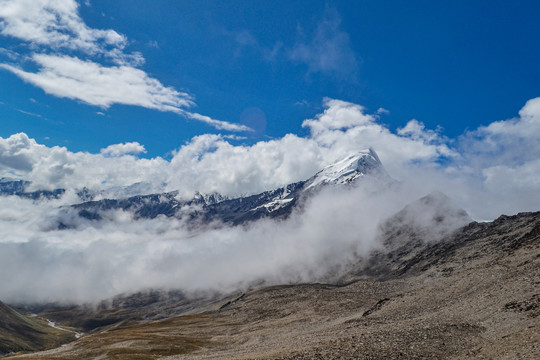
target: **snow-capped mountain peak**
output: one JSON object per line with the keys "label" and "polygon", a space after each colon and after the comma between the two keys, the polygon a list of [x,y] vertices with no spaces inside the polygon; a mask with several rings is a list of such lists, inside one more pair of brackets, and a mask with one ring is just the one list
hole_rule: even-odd
{"label": "snow-capped mountain peak", "polygon": [[[391,179],[384,169],[377,155],[373,149],[369,149],[357,152],[324,168],[308,180],[289,184],[281,188],[247,196],[235,198],[229,198],[216,193],[206,194],[196,193],[194,197],[190,199],[181,198],[178,191],[152,194],[141,194],[129,197],[100,199],[94,200],[87,190],[83,189],[79,194],[83,202],[64,208],[58,223],[58,228],[62,229],[77,226],[71,219],[76,219],[71,212],[92,222],[108,218],[110,213],[119,210],[131,213],[135,219],[146,218],[155,218],[159,216],[173,217],[197,224],[226,223],[236,225],[242,224],[262,218],[286,218],[299,205],[325,186],[359,184],[364,177],[372,177],[376,179],[377,184],[391,183]],[[57,192],[14,193],[4,189],[4,194],[12,194],[34,198],[61,196],[63,189]],[[136,184],[128,189],[145,189],[141,184]]]}
{"label": "snow-capped mountain peak", "polygon": [[384,172],[383,167],[378,156],[372,148],[360,151],[326,167],[310,179],[307,182],[305,189],[313,188],[323,184],[343,184],[350,183],[360,177],[377,172]]}

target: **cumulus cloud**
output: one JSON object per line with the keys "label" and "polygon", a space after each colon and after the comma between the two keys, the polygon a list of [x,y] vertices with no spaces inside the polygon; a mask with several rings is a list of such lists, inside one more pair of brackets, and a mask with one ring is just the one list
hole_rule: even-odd
{"label": "cumulus cloud", "polygon": [[456,171],[451,167],[458,166],[464,172],[468,172],[479,178],[483,185],[482,190],[493,196],[484,200],[485,207],[502,208],[497,203],[506,202],[505,211],[512,213],[527,210],[537,210],[538,198],[540,191],[540,182],[538,176],[540,172],[540,104],[540,98],[535,98],[528,101],[519,112],[519,116],[511,119],[496,121],[488,125],[466,133],[457,139],[456,146],[461,157],[451,166],[450,171]]}
{"label": "cumulus cloud", "polygon": [[341,20],[337,12],[330,9],[327,9],[314,34],[307,39],[303,35],[289,52],[289,58],[293,61],[307,66],[308,70],[308,74],[315,73],[321,73],[336,76],[341,79],[346,79],[356,75],[359,59],[351,46],[348,33],[341,29]]}
{"label": "cumulus cloud", "polygon": [[[433,131],[422,128],[418,128],[416,132],[404,131],[394,133],[384,126],[378,123],[378,116],[367,114],[362,106],[334,99],[325,99],[324,104],[326,108],[324,112],[313,119],[304,121],[302,126],[309,129],[313,140],[325,148],[335,158],[343,157],[360,147],[370,146],[376,149],[379,156],[387,168],[398,177],[411,162],[430,164],[443,157],[452,157],[456,154],[441,137],[435,136]],[[405,128],[411,128],[414,119]]]}
{"label": "cumulus cloud", "polygon": [[460,139],[460,143],[461,151],[468,161],[483,167],[491,165],[522,165],[523,162],[537,159],[540,151],[540,98],[536,98],[528,101],[525,105],[519,112],[519,117],[514,118],[507,120],[496,121],[490,124],[464,134]]}
{"label": "cumulus cloud", "polygon": [[[24,70],[21,64],[0,63],[0,68],[10,71],[27,82],[54,96],[82,101],[87,104],[107,108],[114,104],[133,105],[161,111],[173,112],[187,118],[203,122],[218,129],[233,131],[249,131],[248,127],[214,119],[207,116],[187,111],[194,104],[190,95],[166,86],[139,68],[145,61],[141,53],[126,53],[125,48],[128,44],[127,38],[113,30],[94,29],[87,26],[78,14],[78,3],[74,0],[5,0],[0,3],[0,34],[17,38],[30,44],[32,53],[29,59],[38,67],[37,71]],[[103,64],[95,61],[104,57],[112,61],[114,65]],[[16,59],[12,51],[3,50],[12,60]],[[82,54],[84,58],[73,54]]]}
{"label": "cumulus cloud", "polygon": [[407,123],[405,127],[398,129],[397,133],[400,135],[409,137],[416,140],[421,139],[429,143],[437,143],[442,144],[445,140],[439,135],[440,129],[437,131],[426,129],[424,123],[420,122],[415,119],[412,119]]}
{"label": "cumulus cloud", "polygon": [[124,143],[111,145],[105,148],[100,151],[101,154],[107,156],[120,156],[130,154],[137,155],[135,154],[146,153],[145,147],[137,142],[127,142],[129,143]]}
{"label": "cumulus cloud", "polygon": [[[119,154],[115,157],[106,156],[106,154],[92,154],[85,152],[71,153],[67,148],[58,146],[47,147],[38,143],[23,133],[19,133],[6,138],[0,138],[0,168],[3,175],[14,174],[19,177],[32,181],[32,189],[45,189],[64,188],[69,189],[86,187],[100,189],[107,187],[136,183],[143,179],[159,178],[163,173],[163,168],[167,166],[167,162],[161,158],[149,159],[139,159],[133,156]],[[152,190],[161,190],[156,187]]]}

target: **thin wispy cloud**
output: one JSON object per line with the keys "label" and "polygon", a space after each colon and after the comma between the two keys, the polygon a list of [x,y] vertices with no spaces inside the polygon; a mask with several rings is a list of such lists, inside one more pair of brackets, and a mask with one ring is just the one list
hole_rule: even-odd
{"label": "thin wispy cloud", "polygon": [[15,52],[4,48],[0,48],[0,55],[2,55],[8,58],[9,60],[14,61],[18,59],[19,59],[20,55],[19,54]]}
{"label": "thin wispy cloud", "polygon": [[40,118],[42,117],[42,115],[26,111],[20,109],[16,109],[17,111],[26,115],[27,115]]}
{"label": "thin wispy cloud", "polygon": [[45,92],[58,97],[80,100],[88,104],[106,108],[114,104],[134,105],[164,111],[175,111],[181,107],[187,107],[192,105],[191,97],[185,93],[181,93],[170,87],[165,87],[157,80],[150,77],[142,70],[128,66],[103,66],[95,62],[81,60],[75,57],[38,54],[34,54],[32,59],[40,68],[38,72],[29,72],[15,66],[0,64],[2,68],[9,70],[24,80],[38,87],[42,88]]}
{"label": "thin wispy cloud", "polygon": [[295,43],[284,43],[281,39],[272,44],[266,44],[260,41],[247,29],[235,31],[224,31],[224,36],[235,44],[234,57],[242,56],[248,49],[256,52],[264,61],[273,63],[277,61],[291,63],[307,68],[306,74],[308,78],[314,74],[322,74],[329,77],[333,77],[340,81],[352,81],[356,79],[360,58],[353,50],[349,34],[341,27],[341,17],[335,9],[327,8],[322,15],[314,29],[304,29],[303,24],[299,24],[297,28],[297,39]]}
{"label": "thin wispy cloud", "polygon": [[283,50],[283,44],[280,40],[271,46],[269,46],[259,40],[252,32],[247,29],[233,30],[226,30],[222,29],[219,34],[222,38],[224,43],[228,44],[231,50],[230,52],[235,60],[251,54],[255,54],[262,60],[269,63],[283,60],[282,54]]}
{"label": "thin wispy cloud", "polygon": [[294,62],[307,66],[308,75],[316,73],[321,73],[325,75],[335,76],[341,80],[355,78],[358,69],[359,57],[352,48],[349,36],[350,35],[341,28],[341,19],[339,15],[335,10],[327,9],[313,34],[307,34],[300,28],[297,42],[288,54],[289,58]]}
{"label": "thin wispy cloud", "polygon": [[[37,70],[25,70],[24,63],[0,63],[0,68],[10,71],[25,81],[44,90],[48,94],[58,97],[82,101],[87,104],[107,108],[115,104],[138,106],[168,112],[173,112],[190,119],[201,121],[220,130],[235,131],[249,131],[248,127],[210,118],[187,110],[195,104],[190,95],[163,84],[140,68],[144,63],[144,57],[138,52],[129,53],[125,51],[128,41],[126,37],[113,30],[94,29],[87,26],[78,14],[79,4],[74,0],[51,1],[47,0],[7,0],[0,3],[0,34],[19,39],[27,43],[32,52],[28,59],[37,66]],[[14,59],[13,52],[8,49],[2,52]],[[98,62],[104,58],[115,65]]]}

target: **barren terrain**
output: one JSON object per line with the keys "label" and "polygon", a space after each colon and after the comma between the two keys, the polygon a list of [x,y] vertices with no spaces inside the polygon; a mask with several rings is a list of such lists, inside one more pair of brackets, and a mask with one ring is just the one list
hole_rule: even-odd
{"label": "barren terrain", "polygon": [[380,264],[376,276],[370,273],[368,261],[359,262],[343,280],[341,285],[307,284],[268,287],[252,290],[237,298],[225,299],[200,313],[124,326],[110,326],[54,350],[17,356],[22,359],[314,359],[540,359],[540,213],[527,213],[510,217],[504,216],[491,223],[472,223],[438,243],[414,241],[374,255]]}

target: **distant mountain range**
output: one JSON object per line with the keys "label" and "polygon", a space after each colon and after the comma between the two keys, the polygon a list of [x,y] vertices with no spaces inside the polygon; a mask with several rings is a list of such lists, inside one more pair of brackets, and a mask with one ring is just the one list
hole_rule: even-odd
{"label": "distant mountain range", "polygon": [[[355,186],[368,176],[384,184],[389,184],[393,182],[373,149],[360,151],[326,167],[307,180],[289,184],[280,188],[253,195],[234,198],[228,198],[217,193],[209,194],[197,194],[191,199],[180,199],[178,191],[155,194],[133,196],[122,198],[109,198],[98,200],[92,200],[98,195],[103,196],[103,194],[94,194],[85,187],[77,192],[81,202],[62,209],[61,218],[58,223],[59,229],[76,227],[74,219],[80,218],[92,221],[100,221],[107,217],[107,212],[117,210],[130,211],[135,219],[151,219],[161,216],[179,218],[206,224],[216,222],[237,225],[263,218],[287,218],[294,208],[302,204],[306,198],[327,186]],[[31,184],[27,181],[2,178],[0,182],[0,195],[21,197],[35,200],[60,198],[66,191],[66,189],[27,191]],[[131,186],[128,193],[140,188]]]}
{"label": "distant mountain range", "polygon": [[[218,222],[237,225],[263,218],[284,218],[290,215],[293,209],[303,202],[305,198],[326,186],[337,185],[352,185],[357,183],[367,176],[375,176],[382,182],[391,182],[390,178],[386,173],[375,151],[369,149],[349,156],[342,160],[326,167],[307,180],[293,183],[277,189],[249,196],[234,198],[227,198],[216,193],[208,195],[198,194],[190,200],[182,200],[178,198],[178,192],[134,196],[123,199],[107,199],[95,201],[89,201],[74,205],[70,208],[77,211],[79,216],[94,221],[101,220],[105,212],[109,210],[122,210],[132,212],[135,218],[154,218],[158,216],[174,217],[196,221],[204,223]],[[66,227],[70,224],[61,224]]]}
{"label": "distant mountain range", "polygon": [[32,199],[36,200],[45,198],[46,199],[59,198],[65,193],[65,189],[56,189],[51,191],[45,190],[31,191],[27,191],[27,188],[32,184],[28,181],[8,179],[9,178],[0,178],[0,195],[13,195],[25,198]]}

